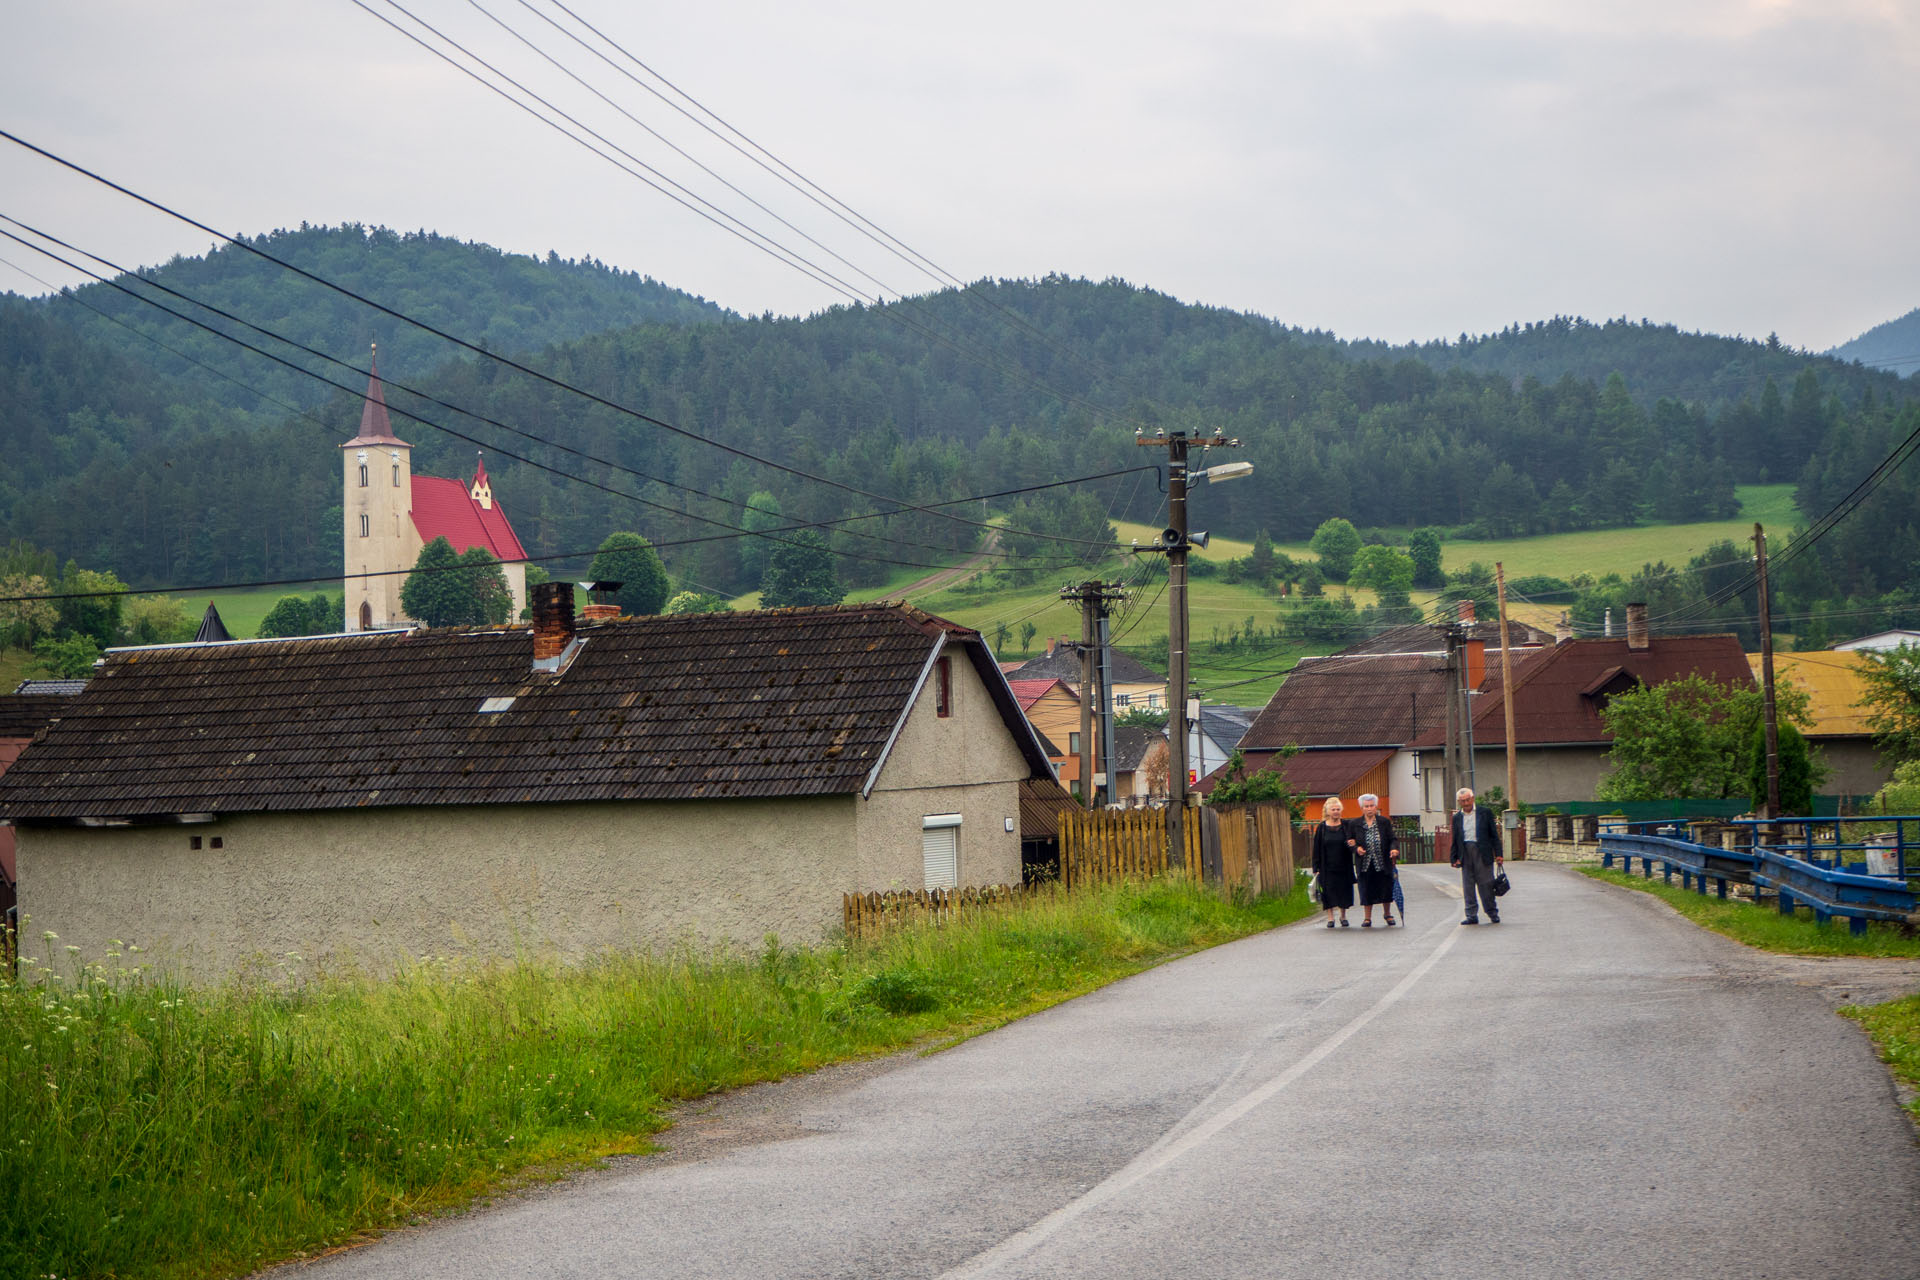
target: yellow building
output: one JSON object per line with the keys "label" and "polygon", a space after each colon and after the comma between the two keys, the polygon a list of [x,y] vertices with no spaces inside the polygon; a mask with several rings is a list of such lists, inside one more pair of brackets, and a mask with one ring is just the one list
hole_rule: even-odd
{"label": "yellow building", "polygon": [[[1880,762],[1863,702],[1867,688],[1862,671],[1873,655],[1867,653],[1820,651],[1774,655],[1776,684],[1789,680],[1810,694],[1812,723],[1805,733],[1810,744],[1817,748],[1833,774],[1820,789],[1823,793],[1860,795],[1875,792],[1888,781],[1892,773]],[[1761,676],[1761,654],[1747,655],[1756,680]]]}

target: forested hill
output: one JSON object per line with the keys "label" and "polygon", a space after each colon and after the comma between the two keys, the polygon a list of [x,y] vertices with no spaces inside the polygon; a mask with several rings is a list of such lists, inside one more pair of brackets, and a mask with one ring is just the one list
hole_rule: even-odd
{"label": "forested hill", "polygon": [[1866,365],[1910,377],[1920,374],[1920,307],[1899,318],[1877,325],[1859,336],[1833,349],[1828,354],[1840,360],[1856,360]]}
{"label": "forested hill", "polygon": [[[1577,317],[1556,317],[1551,320],[1512,325],[1498,333],[1396,347],[1362,340],[1345,344],[1352,355],[1380,360],[1410,356],[1439,369],[1456,368],[1552,381],[1564,376],[1597,381],[1621,372],[1643,405],[1665,398],[1702,404],[1713,411],[1744,398],[1757,401],[1768,378],[1785,387],[1809,364],[1819,369],[1823,383],[1855,400],[1870,387],[1876,396],[1901,395],[1900,378],[1920,368],[1920,360],[1896,367],[1894,372],[1846,368],[1856,353],[1836,348],[1830,359],[1782,344],[1775,336],[1762,341],[1683,331],[1673,325],[1618,319],[1596,322]],[[1920,312],[1915,312],[1915,331],[1906,342],[1906,354],[1920,353]],[[1903,394],[1920,395],[1910,383]],[[1877,361],[1860,357],[1870,367]]]}
{"label": "forested hill", "polygon": [[[721,307],[647,277],[587,260],[530,257],[431,233],[408,233],[351,225],[275,231],[248,241],[266,253],[496,352],[523,353],[588,335],[648,323],[685,324],[733,320]],[[236,246],[226,244],[201,257],[181,257],[139,273],[154,282],[363,368],[372,342],[378,341],[385,366],[422,371],[454,357],[458,349],[412,326],[404,325]],[[37,304],[93,340],[187,384],[217,402],[278,415],[285,411],[243,388],[242,382],[296,407],[319,404],[330,389],[312,378],[245,353],[213,334],[170,316],[108,284],[97,283]],[[259,336],[122,276],[119,283],[257,343]],[[269,341],[263,344],[307,368],[350,383],[355,376]],[[186,356],[234,377],[232,382],[195,365]]]}
{"label": "forested hill", "polygon": [[[922,504],[1136,465],[1157,456],[1135,446],[1134,431],[1181,427],[1241,436],[1257,479],[1206,494],[1205,521],[1218,533],[1303,538],[1335,514],[1366,527],[1438,526],[1482,537],[1733,514],[1735,482],[1797,479],[1837,430],[1866,450],[1897,424],[1908,383],[1821,357],[1774,351],[1756,386],[1692,404],[1638,385],[1656,366],[1630,367],[1625,375],[1527,376],[1449,367],[1112,282],[1051,278],[992,282],[881,308],[840,308],[810,317],[622,327],[545,348],[531,359],[560,379],[685,429],[680,436],[482,361],[413,364],[400,335],[379,334],[397,430],[416,445],[417,472],[461,476],[484,446],[497,495],[536,555],[595,547],[610,529],[633,528],[667,544],[669,567],[689,581],[728,591],[754,585],[755,561],[739,540],[701,541],[745,520],[739,504],[763,494],[788,518],[826,519],[869,508],[874,499],[760,466],[716,446],[758,454],[867,492]],[[202,400],[183,383],[122,388],[133,362],[55,331],[71,307],[15,302],[35,324],[18,324],[19,362],[75,365],[96,352],[94,371],[57,377],[63,392],[0,405],[0,455],[32,484],[0,485],[0,531],[146,585],[322,574],[339,569],[337,447],[359,421],[358,391],[333,394],[309,414],[247,413]],[[979,529],[910,510],[835,538],[854,583],[973,544]],[[1107,514],[1157,521],[1163,499],[1152,476],[1133,475],[1082,492],[1036,495],[1014,511],[1017,525],[1097,538]],[[475,303],[399,279],[369,292],[471,334],[498,322]],[[1635,343],[1711,347],[1693,361],[1753,357],[1759,345],[1637,328]],[[463,417],[424,404],[393,383],[407,383],[468,411]],[[487,417],[590,456],[592,461],[486,423]],[[272,371],[251,356],[240,376],[259,383]],[[517,452],[592,484],[515,462]]]}

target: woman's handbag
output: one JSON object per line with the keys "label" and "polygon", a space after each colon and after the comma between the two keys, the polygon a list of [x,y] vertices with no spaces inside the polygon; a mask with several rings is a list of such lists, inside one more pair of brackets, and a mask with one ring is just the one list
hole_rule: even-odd
{"label": "woman's handbag", "polygon": [[1493,880],[1493,892],[1496,897],[1505,896],[1509,891],[1511,886],[1503,865],[1497,872]]}

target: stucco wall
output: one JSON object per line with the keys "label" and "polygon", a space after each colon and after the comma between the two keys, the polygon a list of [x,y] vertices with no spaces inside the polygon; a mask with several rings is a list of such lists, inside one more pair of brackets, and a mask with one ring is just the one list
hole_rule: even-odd
{"label": "stucco wall", "polygon": [[[921,852],[922,818],[934,814],[961,813],[959,882],[962,886],[1020,882],[1018,782],[1029,775],[1028,765],[976,672],[963,654],[949,649],[952,667],[952,714],[938,717],[933,679],[923,689],[869,797],[857,803],[858,838],[864,879],[856,887],[863,890],[925,888]],[[958,778],[986,780],[957,785]],[[1010,818],[1015,830],[1004,830]]]}
{"label": "stucco wall", "polygon": [[[1605,748],[1594,746],[1567,747],[1521,747],[1516,756],[1519,798],[1534,807],[1559,801],[1592,801],[1596,786],[1608,767]],[[1421,753],[1423,796],[1422,826],[1432,829],[1444,824],[1453,804],[1443,782],[1442,754],[1436,750]],[[1505,789],[1507,777],[1505,748],[1498,747],[1474,751],[1475,783],[1482,793],[1495,786]]]}
{"label": "stucco wall", "polygon": [[[140,944],[156,962],[203,981],[294,951],[309,964],[352,962],[381,971],[407,956],[528,952],[574,959],[605,949],[735,942],[755,947],[770,930],[790,942],[815,942],[840,920],[840,895],[859,881],[853,796],[810,799],[442,808],[229,817],[210,824],[102,829],[25,827],[18,832],[22,908],[31,938],[48,929],[97,958],[113,938]],[[894,878],[920,874],[917,834],[911,851],[891,851]],[[864,877],[886,875],[885,857],[876,857]]]}
{"label": "stucco wall", "polygon": [[1816,790],[1824,794],[1869,794],[1877,791],[1891,779],[1891,771],[1882,764],[1879,754],[1868,738],[1814,738],[1811,743],[1831,771],[1831,777]]}

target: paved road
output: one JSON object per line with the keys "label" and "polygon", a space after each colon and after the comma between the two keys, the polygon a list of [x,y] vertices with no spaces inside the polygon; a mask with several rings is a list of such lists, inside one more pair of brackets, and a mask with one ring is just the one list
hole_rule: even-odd
{"label": "paved road", "polygon": [[1393,1277],[1540,1276],[1911,1277],[1920,1274],[1920,1153],[1883,1067],[1822,986],[1682,922],[1655,901],[1539,864],[1515,865],[1506,924],[1463,929],[1445,868],[1408,868],[1411,928],[1332,931],[1301,925],[1184,959],[929,1058],[906,1057],[845,1086],[800,1091],[754,1142],[675,1162],[636,1161],[554,1191],[406,1233],[299,1270],[300,1280],[370,1277]]}

